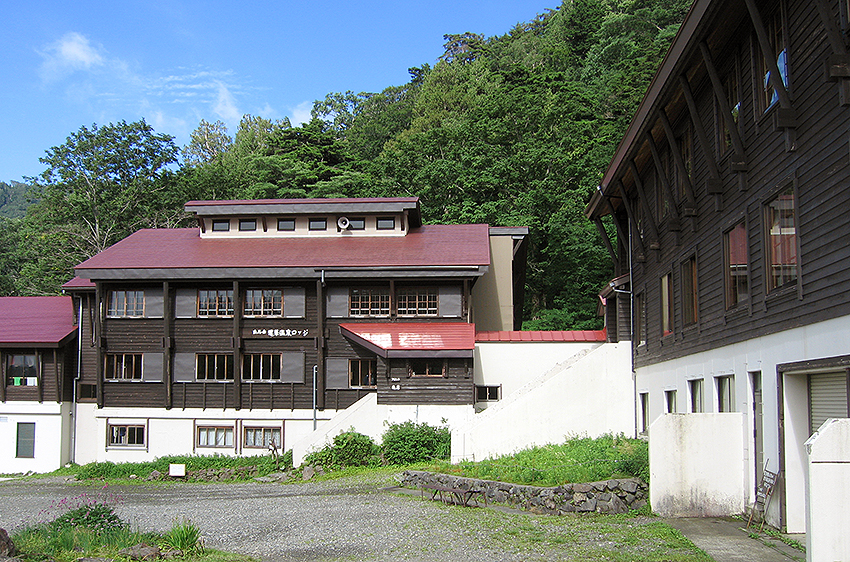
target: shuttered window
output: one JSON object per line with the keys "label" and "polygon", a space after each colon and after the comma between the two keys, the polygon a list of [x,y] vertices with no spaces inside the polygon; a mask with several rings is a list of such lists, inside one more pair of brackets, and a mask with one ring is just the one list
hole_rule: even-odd
{"label": "shuttered window", "polygon": [[848,410],[848,375],[846,371],[842,372],[810,374],[808,378],[809,390],[810,434],[816,431],[828,418],[843,418],[850,417]]}

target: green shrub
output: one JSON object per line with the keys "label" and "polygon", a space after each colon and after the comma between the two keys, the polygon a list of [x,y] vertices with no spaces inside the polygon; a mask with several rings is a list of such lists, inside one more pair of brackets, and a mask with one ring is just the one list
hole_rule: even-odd
{"label": "green shrub", "polygon": [[127,526],[115,513],[113,508],[103,503],[94,503],[73,509],[59,516],[50,524],[52,528],[59,530],[74,528],[86,528],[92,530],[95,534],[100,535],[104,534],[109,531],[123,528]]}
{"label": "green shrub", "polygon": [[175,521],[170,530],[163,536],[162,543],[167,548],[180,551],[184,554],[194,554],[203,552],[200,529],[187,519],[181,521]]}
{"label": "green shrub", "polygon": [[320,466],[330,470],[340,468],[362,466],[376,466],[380,464],[379,454],[380,450],[370,437],[353,431],[348,431],[334,437],[333,442],[320,450],[307,455],[304,462],[309,465]]}
{"label": "green shrub", "polygon": [[436,459],[448,459],[450,455],[451,439],[451,432],[446,426],[435,427],[425,423],[418,424],[411,421],[398,424],[391,424],[383,436],[382,451],[385,462],[392,465],[403,465],[429,461]]}

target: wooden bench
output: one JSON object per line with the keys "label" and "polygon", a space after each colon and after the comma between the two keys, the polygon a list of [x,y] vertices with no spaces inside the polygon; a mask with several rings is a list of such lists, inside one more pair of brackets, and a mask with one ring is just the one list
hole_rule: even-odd
{"label": "wooden bench", "polygon": [[468,508],[470,499],[475,498],[476,506],[480,507],[480,502],[479,498],[483,500],[485,508],[487,505],[487,499],[484,490],[467,490],[430,483],[422,483],[420,486],[420,497],[424,497],[424,491],[428,490],[432,492],[431,499],[434,501],[439,493],[441,502],[448,504],[451,499],[456,499],[451,502]]}

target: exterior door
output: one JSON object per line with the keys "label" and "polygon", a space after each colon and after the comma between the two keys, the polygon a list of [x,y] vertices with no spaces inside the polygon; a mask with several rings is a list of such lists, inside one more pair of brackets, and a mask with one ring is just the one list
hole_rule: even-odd
{"label": "exterior door", "polygon": [[762,479],[764,467],[763,432],[763,411],[762,388],[762,375],[760,371],[750,373],[752,392],[753,424],[753,430],[755,469],[755,485],[758,486]]}

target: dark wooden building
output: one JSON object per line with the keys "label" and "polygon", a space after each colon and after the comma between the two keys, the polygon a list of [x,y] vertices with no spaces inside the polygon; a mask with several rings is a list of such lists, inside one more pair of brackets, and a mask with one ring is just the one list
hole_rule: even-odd
{"label": "dark wooden building", "polygon": [[72,298],[56,297],[0,297],[0,367],[3,381],[0,385],[0,441],[6,445],[0,455],[0,472],[11,473],[34,471],[45,472],[57,469],[70,460],[73,431],[72,404],[77,361],[77,330]]}
{"label": "dark wooden building", "polygon": [[[422,225],[417,198],[233,201],[195,201],[185,207],[198,218],[198,228],[141,230],[75,268],[80,280],[65,287],[83,301],[83,367],[79,385],[81,400],[89,400],[95,441],[91,456],[120,459],[182,451],[251,453],[266,449],[271,443],[284,448],[311,430],[314,412],[324,420],[376,392],[378,404],[471,408],[474,398],[471,361],[475,330],[473,318],[488,329],[514,329],[514,304],[522,305],[522,279],[514,280],[515,263],[491,259],[491,246],[508,244],[510,257],[524,256],[526,229],[503,229],[492,233],[487,225]],[[173,431],[175,437],[163,443],[156,436]],[[491,308],[508,312],[496,317],[484,313]],[[509,291],[492,289],[507,282]]]}
{"label": "dark wooden building", "polygon": [[633,340],[638,417],[644,431],[659,414],[678,412],[744,412],[747,418],[750,485],[754,489],[764,465],[783,476],[768,521],[794,532],[804,532],[805,440],[828,417],[847,417],[850,344],[850,178],[850,17],[848,3],[828,0],[697,0],[693,5],[625,135],[586,213],[592,221],[613,220],[617,238],[609,242],[617,273],[629,277],[632,303],[624,292],[614,295],[621,310],[633,310],[630,329],[618,333]]}

